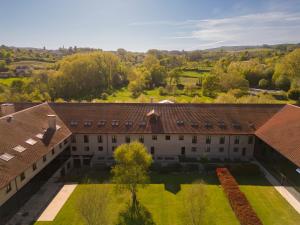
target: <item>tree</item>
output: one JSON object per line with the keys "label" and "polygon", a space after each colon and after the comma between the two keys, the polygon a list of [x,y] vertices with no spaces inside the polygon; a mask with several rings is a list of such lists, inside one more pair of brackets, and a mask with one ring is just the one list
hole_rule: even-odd
{"label": "tree", "polygon": [[111,224],[110,214],[108,208],[109,210],[109,205],[111,200],[111,196],[109,192],[109,188],[107,186],[101,185],[103,186],[100,190],[99,188],[94,186],[90,187],[86,191],[81,194],[77,203],[77,208],[79,213],[85,221],[87,225],[107,225]]}
{"label": "tree", "polygon": [[196,183],[192,184],[185,195],[181,216],[181,218],[182,224],[187,225],[195,225],[212,224],[212,220],[207,223],[208,218],[210,220],[212,219],[210,218],[205,217],[205,216],[207,209],[207,205],[209,204],[209,200],[208,195],[205,189],[205,184],[202,182],[198,183]]}
{"label": "tree", "polygon": [[176,69],[172,69],[168,74],[169,80],[169,84],[172,85],[173,83],[174,82],[177,86],[180,82],[180,74],[181,70],[177,68]]}
{"label": "tree", "polygon": [[120,145],[114,152],[114,157],[116,164],[112,169],[113,178],[113,182],[117,185],[117,189],[124,190],[124,189],[130,191],[132,198],[132,205],[135,206],[137,205],[137,188],[139,184],[144,186],[148,183],[149,179],[148,174],[148,170],[152,162],[152,157],[147,151],[144,145],[138,142],[132,142],[132,143]]}
{"label": "tree", "polygon": [[284,76],[280,76],[275,82],[275,86],[279,89],[286,91],[288,91],[290,89],[291,83],[288,77]]}
{"label": "tree", "polygon": [[290,89],[288,93],[288,98],[294,100],[299,101],[300,99],[300,89]]}
{"label": "tree", "polygon": [[220,87],[219,78],[215,75],[208,75],[203,79],[202,86],[202,93],[204,96],[213,97],[215,96],[217,91],[219,91]]}
{"label": "tree", "polygon": [[259,88],[265,89],[269,87],[269,81],[265,79],[262,79],[260,80],[258,86],[259,84]]}

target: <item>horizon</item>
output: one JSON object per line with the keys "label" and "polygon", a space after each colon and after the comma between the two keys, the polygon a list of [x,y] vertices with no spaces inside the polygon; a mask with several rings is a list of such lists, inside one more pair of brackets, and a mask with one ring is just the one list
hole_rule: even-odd
{"label": "horizon", "polygon": [[129,0],[125,2],[120,0],[106,1],[98,1],[92,0],[85,2],[78,0],[72,2],[65,0],[43,1],[31,0],[20,2],[4,0],[0,11],[0,24],[2,31],[0,38],[1,45],[29,48],[44,48],[54,50],[64,46],[73,46],[100,49],[107,51],[114,51],[121,48],[134,52],[145,52],[150,49],[187,51],[196,50],[203,50],[221,47],[236,46],[253,46],[283,44],[296,44],[300,42],[300,1],[290,0],[283,2],[278,0],[254,1],[248,1],[227,0],[221,2],[216,0],[208,1],[199,1],[191,0],[188,4],[184,1],[178,0],[174,1],[168,0],[162,2],[156,1],[147,1]]}

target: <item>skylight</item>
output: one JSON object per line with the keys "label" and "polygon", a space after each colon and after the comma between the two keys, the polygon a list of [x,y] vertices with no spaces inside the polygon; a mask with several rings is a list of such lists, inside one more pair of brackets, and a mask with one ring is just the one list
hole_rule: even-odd
{"label": "skylight", "polygon": [[14,159],[14,156],[10,154],[6,153],[5,153],[1,155],[0,154],[0,159],[5,160],[3,161],[8,161],[12,159],[13,157]]}
{"label": "skylight", "polygon": [[62,127],[60,125],[56,125],[56,130],[58,130]]}
{"label": "skylight", "polygon": [[20,152],[22,152],[26,150],[26,148],[20,145],[17,146],[13,148],[15,151],[22,153]]}
{"label": "skylight", "polygon": [[43,139],[43,135],[44,134],[40,133],[36,135],[37,138],[42,139]]}
{"label": "skylight", "polygon": [[33,145],[37,143],[37,141],[31,138],[25,141],[27,144]]}

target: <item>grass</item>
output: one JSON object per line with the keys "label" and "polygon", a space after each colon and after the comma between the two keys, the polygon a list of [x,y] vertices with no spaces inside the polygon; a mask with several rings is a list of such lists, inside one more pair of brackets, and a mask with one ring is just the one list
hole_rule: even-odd
{"label": "grass", "polygon": [[[123,89],[117,91],[112,95],[108,96],[107,100],[104,101],[107,102],[150,102],[152,97],[154,102],[157,102],[166,99],[168,99],[172,101],[186,103],[193,101],[193,97],[181,94],[181,95],[172,96],[174,95],[168,95],[160,96],[158,88],[151,90],[145,91],[141,96],[137,98],[133,98],[131,93],[127,88],[123,88]],[[204,103],[208,103],[213,102],[214,99],[207,97],[203,96],[199,96],[199,100]]]}
{"label": "grass", "polygon": [[22,77],[18,78],[0,78],[0,84],[7,85],[5,86],[10,86],[13,81],[21,80],[25,82],[29,80],[31,78],[25,77]]}
{"label": "grass", "polygon": [[[156,225],[181,225],[180,214],[182,210],[185,194],[192,186],[194,181],[202,179],[206,182],[205,186],[209,199],[205,216],[210,222],[206,224],[225,225],[237,225],[239,224],[221,188],[215,175],[202,176],[193,172],[192,174],[154,174],[151,178],[151,184],[138,192],[138,199],[145,209],[149,212],[152,219]],[[277,192],[263,177],[239,177],[238,180],[241,189],[246,195],[250,203],[261,219],[264,225],[296,225],[300,220],[300,216]],[[103,184],[96,183],[94,184],[79,184],[53,222],[36,222],[35,225],[61,225],[65,224],[80,225],[85,225],[77,211],[76,206],[79,196],[86,192],[95,185],[101,191]],[[111,207],[111,216],[113,221],[117,221],[119,213],[122,209],[125,209],[129,198],[129,194],[114,194],[110,207]],[[101,179],[95,179],[98,174],[94,172],[89,174],[93,182],[99,182],[107,181],[108,175]],[[83,177],[76,177],[82,182],[84,181]],[[112,191],[114,185],[110,184]]]}
{"label": "grass", "polygon": [[195,78],[199,78],[203,76],[205,76],[209,74],[208,72],[204,72],[190,71],[182,71],[180,75],[180,77],[188,77]]}

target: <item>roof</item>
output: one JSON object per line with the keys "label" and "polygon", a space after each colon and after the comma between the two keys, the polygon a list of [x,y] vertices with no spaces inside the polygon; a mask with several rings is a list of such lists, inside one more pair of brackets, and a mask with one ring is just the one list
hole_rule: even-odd
{"label": "roof", "polygon": [[[12,103],[14,104],[15,112],[16,112],[32,107],[40,104],[42,103],[38,103],[24,102],[20,102],[16,103]],[[0,108],[0,117],[4,116],[3,114],[2,116],[2,111]],[[6,102],[4,103],[5,102],[1,103],[0,101],[0,107],[2,104],[6,104]]]}
{"label": "roof", "polygon": [[[170,104],[148,103],[51,103],[50,105],[73,133],[141,133],[170,133],[213,134],[252,134],[285,105],[259,104]],[[159,119],[156,124],[150,124],[147,114],[153,110],[159,115]]]}
{"label": "roof", "polygon": [[167,99],[159,101],[159,103],[164,104],[173,104],[174,102]]}
{"label": "roof", "polygon": [[255,134],[266,143],[276,150],[282,155],[299,167],[300,167],[300,140],[299,136],[300,132],[300,107],[292,105],[287,105],[284,107],[267,122],[259,129],[257,130]]}
{"label": "roof", "polygon": [[[44,155],[51,151],[53,147],[71,135],[70,131],[57,116],[57,123],[61,128],[55,131],[54,133],[48,130],[48,123],[47,114],[56,114],[53,110],[46,102],[35,106],[15,113],[8,116],[2,117],[0,119],[0,132],[1,136],[0,141],[0,155],[7,153],[15,157],[7,161],[0,159],[0,188],[6,185],[13,179],[24,171]],[[30,138],[38,142],[33,145],[25,142]],[[36,137],[37,134],[46,132],[43,140]],[[23,151],[25,147],[27,150]],[[15,146],[17,150],[14,150]]]}

